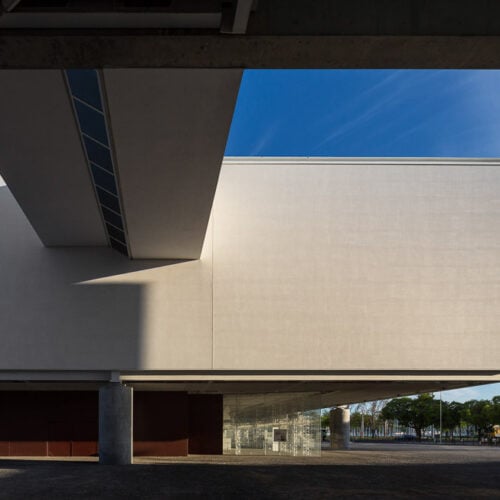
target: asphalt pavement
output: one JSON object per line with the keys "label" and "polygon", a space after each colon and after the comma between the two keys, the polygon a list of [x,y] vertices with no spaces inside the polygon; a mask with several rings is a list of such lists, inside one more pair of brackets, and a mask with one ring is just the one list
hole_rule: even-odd
{"label": "asphalt pavement", "polygon": [[500,498],[500,448],[406,444],[364,444],[354,444],[350,451],[323,451],[321,457],[218,456],[195,456],[176,458],[140,458],[131,466],[101,466],[92,460],[16,459],[0,459],[0,499],[136,499],[298,499],[363,498],[367,499],[390,498]]}

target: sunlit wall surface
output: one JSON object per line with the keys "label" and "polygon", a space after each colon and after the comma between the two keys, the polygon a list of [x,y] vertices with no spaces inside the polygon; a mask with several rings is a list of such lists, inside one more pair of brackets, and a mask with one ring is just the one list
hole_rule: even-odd
{"label": "sunlit wall surface", "polygon": [[320,415],[321,400],[319,395],[302,394],[229,395],[224,397],[224,419],[223,446],[224,454],[249,455],[310,456],[319,456],[321,452],[321,438]]}

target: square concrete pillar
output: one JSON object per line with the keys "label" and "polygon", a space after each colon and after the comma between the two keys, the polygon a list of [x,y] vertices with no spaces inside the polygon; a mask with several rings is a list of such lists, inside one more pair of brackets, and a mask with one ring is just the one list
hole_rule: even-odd
{"label": "square concrete pillar", "polygon": [[331,448],[341,450],[341,449],[346,450],[350,448],[350,409],[346,406],[340,406],[330,411],[330,438]]}
{"label": "square concrete pillar", "polygon": [[111,382],[100,388],[99,393],[99,440],[98,444],[99,456],[99,463],[113,465],[131,464],[133,455],[133,389],[118,382]]}

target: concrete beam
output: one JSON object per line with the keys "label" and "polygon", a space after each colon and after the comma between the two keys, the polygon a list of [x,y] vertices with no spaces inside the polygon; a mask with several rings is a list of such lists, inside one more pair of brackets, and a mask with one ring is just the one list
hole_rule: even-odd
{"label": "concrete beam", "polygon": [[500,36],[294,36],[202,35],[196,36],[126,35],[14,35],[3,32],[0,36],[0,68],[147,68],[278,68],[315,68],[319,69],[338,68],[414,68],[418,69],[447,68],[491,69],[500,68]]}
{"label": "concrete beam", "polygon": [[48,71],[0,71],[0,107],[1,111],[0,130],[0,148],[1,152],[0,173],[44,245],[49,246],[106,246],[107,241],[76,124],[62,72],[56,70]]}
{"label": "concrete beam", "polygon": [[131,257],[142,259],[198,259],[202,248],[238,91],[242,72],[238,70],[123,69],[104,70],[104,78],[112,127]]}

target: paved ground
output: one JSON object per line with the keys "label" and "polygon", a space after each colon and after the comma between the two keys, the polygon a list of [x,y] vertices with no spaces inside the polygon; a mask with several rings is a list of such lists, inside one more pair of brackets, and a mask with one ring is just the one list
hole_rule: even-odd
{"label": "paved ground", "polygon": [[146,460],[142,459],[132,466],[100,466],[92,461],[16,460],[0,459],[0,499],[86,499],[105,498],[128,499],[194,499],[198,498],[231,499],[284,499],[363,498],[367,499],[388,498],[500,498],[500,447],[494,448],[405,444],[355,444],[350,451],[324,451],[321,458],[196,456],[178,459],[164,458]]}

